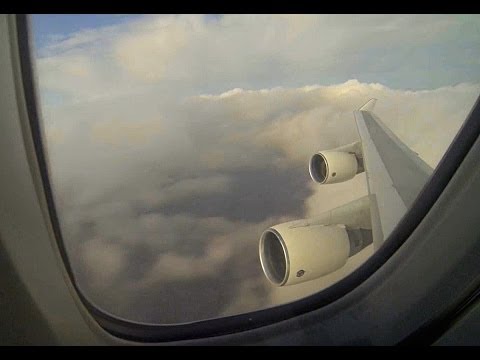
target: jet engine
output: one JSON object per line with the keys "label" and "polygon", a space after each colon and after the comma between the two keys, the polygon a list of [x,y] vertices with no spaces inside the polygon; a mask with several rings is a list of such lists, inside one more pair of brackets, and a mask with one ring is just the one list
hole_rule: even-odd
{"label": "jet engine", "polygon": [[358,164],[355,155],[350,153],[329,151],[324,151],[313,155],[310,161],[309,168],[310,174],[313,180],[322,184],[330,184],[342,182],[352,179],[356,175],[358,168]]}
{"label": "jet engine", "polygon": [[349,256],[350,246],[348,235],[345,228],[337,225],[321,225],[294,227],[290,222],[270,227],[262,234],[260,242],[260,254],[261,264],[267,279],[278,286],[289,285],[317,278],[332,272],[344,266]]}
{"label": "jet engine", "polygon": [[345,265],[348,259],[372,243],[373,239],[371,227],[370,210],[370,197],[367,196],[324,213],[314,219],[297,220],[272,226],[261,234],[259,245],[260,262],[267,279],[275,285],[279,286],[290,285],[314,279],[336,271]]}
{"label": "jet engine", "polygon": [[309,164],[309,171],[312,179],[321,184],[331,184],[343,182],[351,179],[357,174],[364,171],[360,145],[358,141],[357,143],[346,145],[335,149],[318,152],[311,157]]}

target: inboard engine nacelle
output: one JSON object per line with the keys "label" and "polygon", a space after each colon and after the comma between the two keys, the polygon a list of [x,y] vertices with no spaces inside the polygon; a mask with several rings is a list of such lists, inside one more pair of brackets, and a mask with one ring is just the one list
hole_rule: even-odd
{"label": "inboard engine nacelle", "polygon": [[371,201],[370,196],[366,196],[324,213],[313,219],[297,220],[272,226],[261,235],[259,247],[260,262],[265,275],[270,282],[278,286],[290,285],[322,277],[343,267],[349,258],[373,242],[371,227],[370,206]]}

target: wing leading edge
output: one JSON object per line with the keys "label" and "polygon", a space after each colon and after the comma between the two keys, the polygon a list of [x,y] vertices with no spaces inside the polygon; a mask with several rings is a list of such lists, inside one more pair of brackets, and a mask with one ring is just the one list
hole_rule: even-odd
{"label": "wing leading edge", "polygon": [[376,99],[372,99],[354,113],[358,132],[361,139],[363,159],[367,179],[368,191],[373,200],[371,212],[374,249],[378,249],[413,202],[433,171],[422,159],[399,139],[373,112]]}

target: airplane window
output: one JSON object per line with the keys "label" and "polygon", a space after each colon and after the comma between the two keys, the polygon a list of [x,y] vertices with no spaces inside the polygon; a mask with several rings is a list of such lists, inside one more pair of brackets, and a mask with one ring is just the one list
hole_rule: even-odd
{"label": "airplane window", "polygon": [[43,135],[55,205],[69,261],[79,290],[98,308],[121,319],[151,324],[180,324],[250,312],[298,300],[330,286],[352,272],[388,240],[388,235],[412,205],[468,114],[480,92],[480,15],[33,15],[31,19]]}

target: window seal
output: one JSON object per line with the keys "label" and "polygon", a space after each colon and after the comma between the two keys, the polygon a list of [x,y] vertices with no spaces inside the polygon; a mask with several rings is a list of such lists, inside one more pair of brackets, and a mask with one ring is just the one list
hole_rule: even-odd
{"label": "window seal", "polygon": [[334,302],[353,290],[365,281],[389,259],[405,242],[427,214],[447,185],[480,133],[480,98],[477,99],[470,113],[430,177],[408,211],[402,218],[382,246],[364,263],[340,281],[317,293],[290,303],[242,314],[182,324],[165,325],[140,323],[113,316],[93,305],[83,293],[76,282],[63,240],[49,178],[49,172],[41,132],[41,126],[37,102],[30,37],[30,22],[29,15],[19,13],[16,17],[17,32],[21,71],[31,133],[39,168],[50,219],[56,242],[71,282],[82,303],[104,330],[119,338],[142,342],[159,342],[198,339],[236,333],[262,327],[295,317],[318,309]]}

